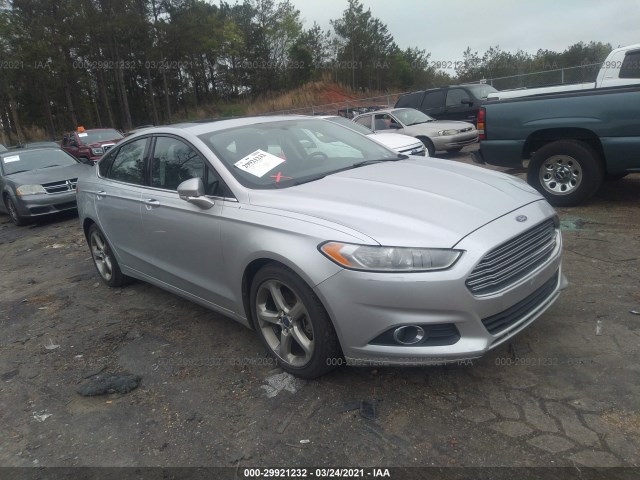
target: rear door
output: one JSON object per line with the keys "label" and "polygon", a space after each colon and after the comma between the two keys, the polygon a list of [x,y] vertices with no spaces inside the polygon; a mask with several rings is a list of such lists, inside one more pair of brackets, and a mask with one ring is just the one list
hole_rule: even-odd
{"label": "rear door", "polygon": [[426,92],[418,109],[424,113],[434,118],[439,119],[443,118],[445,111],[445,96],[446,98],[445,90],[435,90]]}
{"label": "rear door", "polygon": [[[150,267],[152,276],[164,283],[226,309],[231,309],[232,294],[225,271],[221,246],[222,211],[226,202],[236,203],[228,189],[216,172],[198,151],[180,138],[168,135],[155,137],[153,153],[150,157],[150,184],[142,196],[142,227],[144,234],[146,262]],[[214,204],[210,209],[204,209],[179,198],[177,188],[183,181],[197,177],[202,178],[207,196]]]}
{"label": "rear door", "polygon": [[140,227],[141,219],[140,215],[142,194],[146,177],[145,162],[149,143],[148,136],[123,145],[110,160],[108,165],[100,165],[100,174],[101,178],[95,196],[95,203],[96,211],[101,228],[106,236],[122,267],[127,267],[143,273],[147,270],[142,259],[144,250],[142,231]]}

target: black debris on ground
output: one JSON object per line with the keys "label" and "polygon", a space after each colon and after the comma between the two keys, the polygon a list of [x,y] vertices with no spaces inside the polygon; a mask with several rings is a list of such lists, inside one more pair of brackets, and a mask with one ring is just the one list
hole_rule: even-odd
{"label": "black debris on ground", "polygon": [[141,381],[141,376],[130,374],[108,374],[110,375],[97,376],[87,383],[77,389],[77,393],[83,396],[94,396],[112,393],[128,393],[138,387]]}

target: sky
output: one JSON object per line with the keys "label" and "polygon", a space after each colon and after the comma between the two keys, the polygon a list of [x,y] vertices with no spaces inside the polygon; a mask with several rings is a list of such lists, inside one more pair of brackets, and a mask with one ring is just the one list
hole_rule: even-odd
{"label": "sky", "polygon": [[[600,41],[616,47],[640,43],[640,0],[417,0],[361,0],[363,5],[371,10],[373,16],[384,22],[400,48],[418,47],[431,53],[430,62],[453,62],[462,60],[463,53],[468,47],[482,55],[489,47],[498,45],[502,50],[513,52],[520,49],[533,54],[540,48],[561,52],[569,46],[578,42]],[[347,7],[347,0],[290,0],[299,9],[307,29],[315,21],[325,30],[330,29],[330,20],[340,18]]]}

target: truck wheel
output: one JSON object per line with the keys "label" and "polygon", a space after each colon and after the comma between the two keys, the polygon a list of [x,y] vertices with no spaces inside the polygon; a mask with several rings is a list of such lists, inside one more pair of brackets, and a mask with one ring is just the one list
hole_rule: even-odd
{"label": "truck wheel", "polygon": [[548,144],[539,149],[533,156],[529,164],[527,175],[528,183],[535,188],[554,206],[572,206],[580,204],[592,196],[602,184],[604,176],[604,169],[599,155],[588,145],[582,142],[574,140],[559,140]]}

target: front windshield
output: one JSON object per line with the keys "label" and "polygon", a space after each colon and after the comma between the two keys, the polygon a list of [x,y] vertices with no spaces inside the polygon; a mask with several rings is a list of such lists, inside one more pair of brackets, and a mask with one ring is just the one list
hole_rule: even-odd
{"label": "front windshield", "polygon": [[124,136],[117,131],[113,129],[106,129],[102,130],[99,130],[80,132],[77,134],[79,139],[82,144],[90,144],[109,141],[122,139]]}
{"label": "front windshield", "polygon": [[408,126],[423,123],[434,121],[434,119],[418,110],[409,108],[405,108],[401,109],[397,109],[392,112],[404,125]]}
{"label": "front windshield", "polygon": [[398,154],[350,129],[319,119],[296,119],[260,123],[211,132],[198,137],[203,140],[241,184],[251,189],[271,189],[287,187],[318,179],[335,172],[359,166],[364,162],[390,161],[399,159]]}
{"label": "front windshield", "polygon": [[62,150],[50,149],[34,151],[22,150],[15,154],[4,154],[1,158],[4,174],[9,175],[16,173],[50,167],[73,165],[78,163],[75,159]]}
{"label": "front windshield", "polygon": [[362,125],[353,121],[347,119],[343,117],[338,116],[326,117],[326,119],[334,123],[345,126],[345,127],[350,128],[364,135],[369,135],[373,133],[373,131]]}

